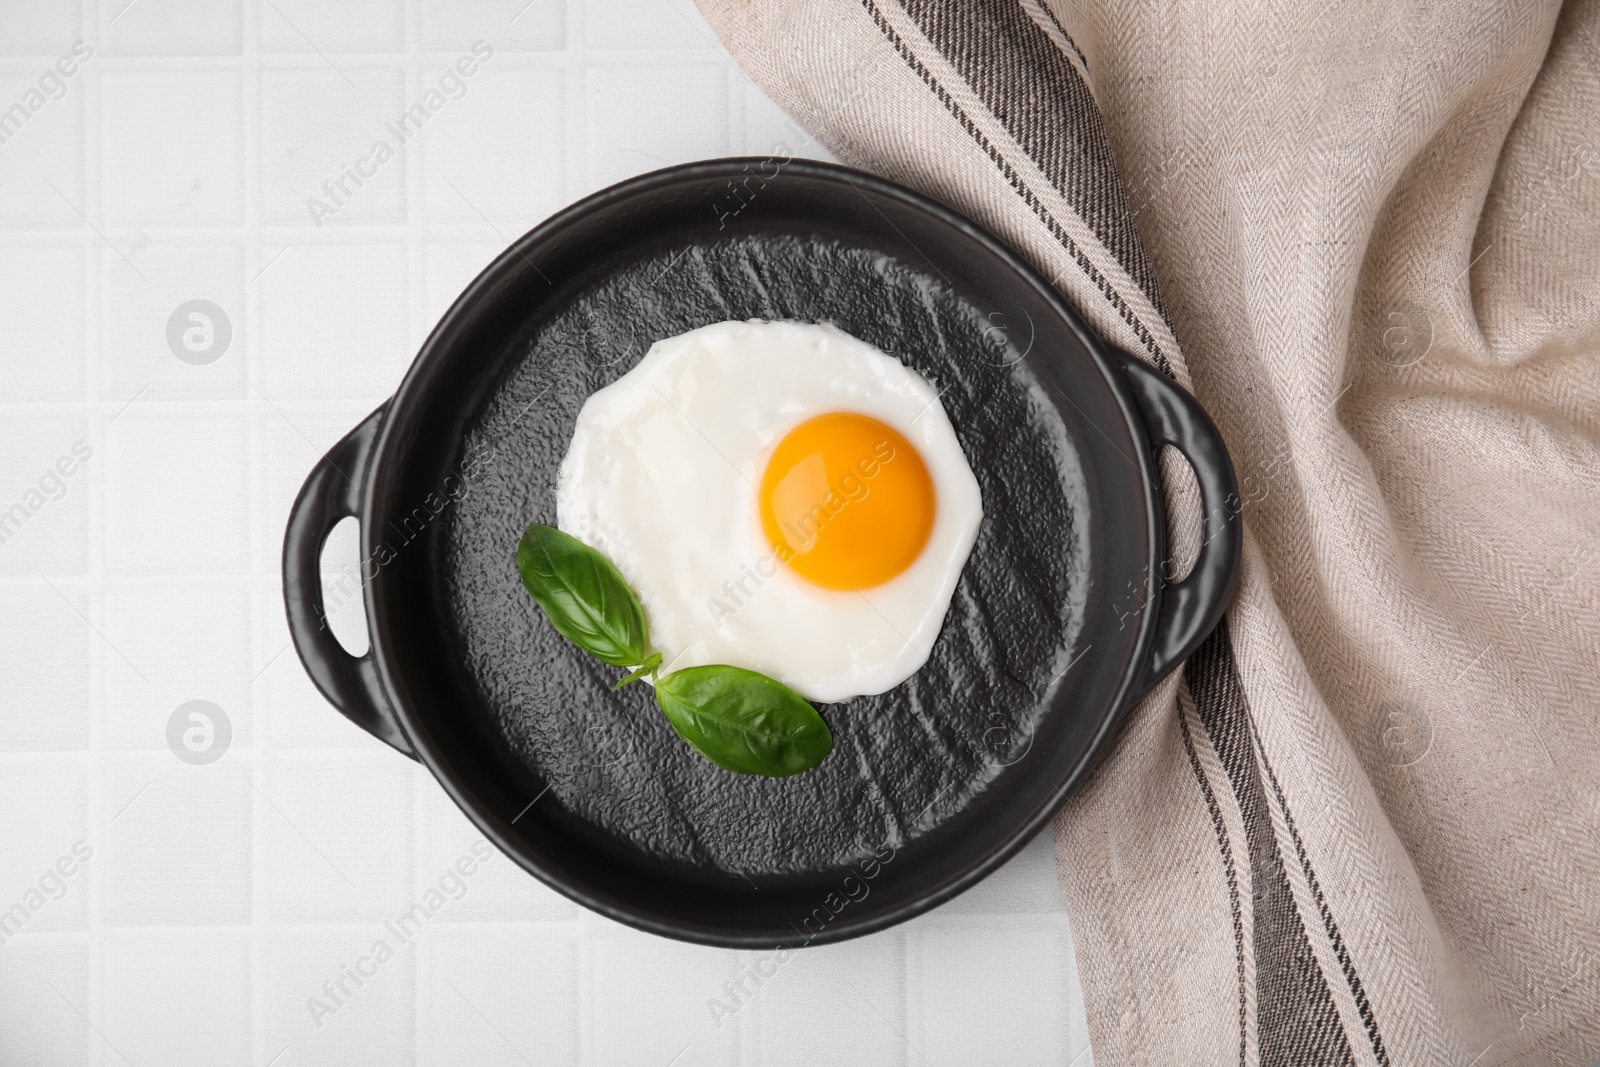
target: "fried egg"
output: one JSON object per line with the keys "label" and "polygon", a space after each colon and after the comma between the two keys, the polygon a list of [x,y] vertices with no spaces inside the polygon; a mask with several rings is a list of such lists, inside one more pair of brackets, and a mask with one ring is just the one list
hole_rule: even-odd
{"label": "fried egg", "polygon": [[655,343],[636,367],[585,401],[556,481],[558,526],[606,555],[634,588],[646,612],[652,646],[664,656],[663,670],[728,663],[773,676],[812,701],[833,702],[888,691],[918,671],[930,654],[983,517],[978,484],[933,386],[900,361],[832,326],[752,321],[717,323]]}

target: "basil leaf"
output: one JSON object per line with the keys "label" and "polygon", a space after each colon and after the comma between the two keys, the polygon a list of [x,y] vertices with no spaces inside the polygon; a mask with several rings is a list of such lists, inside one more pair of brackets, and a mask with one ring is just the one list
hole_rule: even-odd
{"label": "basil leaf", "polygon": [[656,700],[678,734],[714,764],[734,772],[778,777],[796,774],[817,765],[830,751],[834,741],[826,724],[812,706],[784,684],[757,672],[726,665],[712,665],[683,669],[660,678],[655,684]]}
{"label": "basil leaf", "polygon": [[517,546],[517,564],[525,587],[559,633],[579,647],[607,663],[628,668],[642,663],[647,655],[647,631],[642,605],[615,566],[601,553],[550,525],[530,524]]}

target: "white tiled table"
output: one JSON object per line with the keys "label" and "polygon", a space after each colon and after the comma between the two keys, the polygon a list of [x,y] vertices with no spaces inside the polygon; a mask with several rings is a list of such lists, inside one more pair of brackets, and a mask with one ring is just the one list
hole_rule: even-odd
{"label": "white tiled table", "polygon": [[[315,458],[392,391],[430,325],[469,278],[511,239],[563,204],[620,178],[680,160],[778,149],[821,155],[731,64],[687,0],[469,0],[399,4],[318,0],[6,1],[0,8],[0,109],[23,104],[0,146],[0,509],[23,506],[0,531],[0,910],[22,904],[27,922],[0,945],[0,1063],[61,1065],[670,1064],[1090,1064],[1071,942],[1045,840],[977,889],[928,917],[871,938],[799,954],[720,1026],[707,1003],[757,955],[699,948],[641,935],[580,910],[494,856],[431,923],[337,1002],[323,992],[479,838],[429,776],[342,720],[313,690],[288,645],[279,589],[280,538],[289,502]],[[214,763],[186,764],[168,748],[168,719],[189,700],[212,701],[231,724],[231,743]],[[212,363],[183,362],[168,344],[168,317],[194,298],[222,308],[232,340]],[[402,147],[387,129],[480,40],[494,52]],[[353,165],[383,139],[394,153],[315,226],[306,202]],[[343,527],[324,561],[329,575],[355,565],[354,530]],[[67,78],[45,75],[81,39],[94,50]],[[358,605],[334,616],[342,639],[364,643]],[[318,995],[334,1011],[315,1019],[307,1001]]]}

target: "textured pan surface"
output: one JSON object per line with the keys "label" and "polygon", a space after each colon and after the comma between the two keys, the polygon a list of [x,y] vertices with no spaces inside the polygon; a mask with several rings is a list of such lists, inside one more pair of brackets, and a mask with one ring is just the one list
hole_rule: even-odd
{"label": "textured pan surface", "polygon": [[[543,804],[662,860],[751,875],[817,871],[859,860],[879,846],[913,841],[958,813],[1023,754],[1082,628],[1087,575],[1085,482],[1059,415],[994,318],[965,303],[929,270],[823,238],[751,232],[700,242],[594,279],[518,344],[526,349],[466,434],[465,454],[488,459],[449,518],[444,554],[446,601],[475,700],[464,703],[486,734],[503,739],[531,782],[549,784]],[[653,341],[717,321],[752,318],[830,323],[898,357],[935,384],[982,489],[986,517],[930,660],[912,679],[886,694],[820,707],[837,740],[830,756],[811,772],[781,780],[732,775],[709,764],[676,737],[643,684],[611,693],[616,671],[575,650],[551,629],[519,585],[513,549],[527,521],[554,522],[554,477],[584,399],[633,367]]]}

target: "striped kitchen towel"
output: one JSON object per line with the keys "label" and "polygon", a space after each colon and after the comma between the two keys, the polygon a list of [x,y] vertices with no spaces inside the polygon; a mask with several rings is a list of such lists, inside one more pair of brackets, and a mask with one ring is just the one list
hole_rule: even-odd
{"label": "striped kitchen towel", "polygon": [[[1240,594],[1224,625],[1182,671],[1141,703],[1117,749],[1056,822],[1057,861],[1078,947],[1097,1064],[1579,1065],[1600,1055],[1600,2],[1459,0],[1176,3],[1136,0],[700,0],[700,7],[738,61],[773,98],[839,159],[917,188],[978,219],[1032,260],[1104,336],[1190,385],[1219,422],[1239,467],[1248,540]],[[1196,506],[1185,469],[1166,465],[1180,550],[1194,551]]]}

